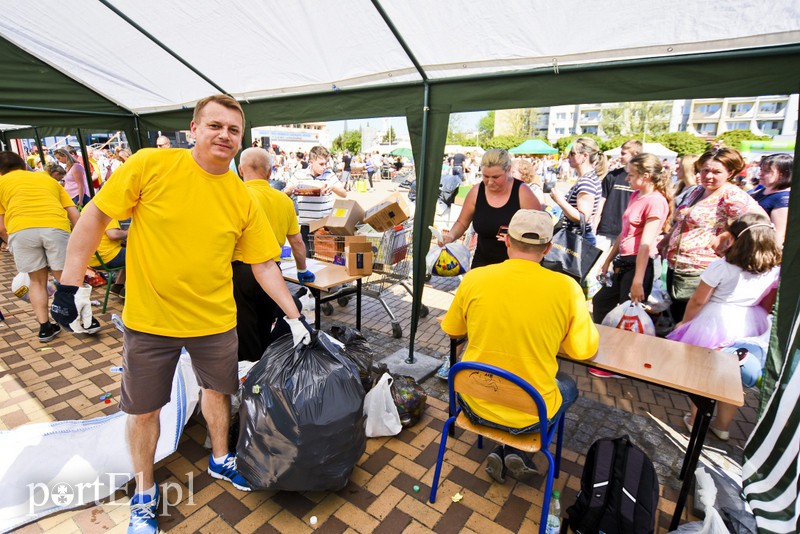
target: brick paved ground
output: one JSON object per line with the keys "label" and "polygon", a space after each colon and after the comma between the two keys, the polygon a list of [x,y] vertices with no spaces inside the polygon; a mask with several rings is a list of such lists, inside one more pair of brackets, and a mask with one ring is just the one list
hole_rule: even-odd
{"label": "brick paved ground", "polygon": [[[194,494],[192,505],[185,499],[160,520],[163,529],[178,532],[303,532],[313,530],[325,532],[474,532],[531,531],[539,519],[543,483],[541,477],[524,484],[510,479],[504,485],[493,483],[484,470],[484,459],[492,444],[479,451],[473,435],[458,435],[446,457],[438,503],[427,504],[440,429],[446,416],[443,383],[434,377],[423,382],[430,394],[429,406],[421,423],[393,438],[371,439],[346,488],[336,493],[241,492],[206,475],[207,452],[202,446],[206,432],[199,421],[191,419],[177,452],[157,465],[157,482],[187,485],[191,476]],[[109,323],[110,314],[121,310],[120,302],[112,298],[108,313],[99,318],[107,325],[96,337],[62,334],[49,344],[38,344],[36,324],[29,306],[9,292],[14,269],[10,254],[0,253],[0,308],[7,318],[0,330],[0,429],[11,429],[29,422],[92,418],[116,412],[120,377],[108,370],[120,362],[121,336]],[[556,482],[565,506],[574,501],[586,450],[597,437],[629,434],[655,461],[661,482],[659,531],[665,531],[677,497],[677,473],[688,436],[679,419],[688,406],[685,397],[628,380],[602,380],[590,377],[580,365],[561,364],[576,377],[582,396],[568,415],[561,476]],[[119,490],[116,502],[55,515],[23,528],[20,532],[76,532],[125,531],[128,515],[125,493]],[[379,302],[366,298],[363,311],[365,332],[377,353],[385,355],[408,345],[409,297],[397,287],[388,294],[388,302],[403,324],[404,338],[392,339],[390,323]],[[744,440],[754,424],[757,396],[751,391],[731,431],[732,439],[726,445],[709,436],[702,460],[730,473],[738,474]],[[435,320],[448,306],[458,281],[435,279],[423,297],[432,313],[420,323],[416,350],[443,358],[449,345]],[[323,320],[323,329],[335,323],[353,323],[353,303]],[[113,394],[110,406],[96,401],[104,391]],[[450,498],[458,491],[465,497],[456,504]],[[313,529],[309,522],[313,515],[319,520]],[[418,494],[412,490],[415,484],[422,486]],[[535,458],[541,468],[545,461]]]}

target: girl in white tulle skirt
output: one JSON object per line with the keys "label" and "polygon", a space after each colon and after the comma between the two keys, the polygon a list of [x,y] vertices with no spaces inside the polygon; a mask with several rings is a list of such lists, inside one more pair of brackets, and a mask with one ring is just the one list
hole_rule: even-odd
{"label": "girl in white tulle skirt", "polygon": [[[730,224],[729,230],[734,240],[724,259],[715,260],[701,275],[701,282],[688,303],[683,320],[667,337],[672,340],[679,341],[711,349],[726,348],[742,338],[761,335],[768,327],[767,310],[759,305],[777,285],[782,251],[777,244],[773,225],[767,217],[760,213],[749,213],[739,217]],[[710,427],[713,433],[723,441],[729,438],[728,428],[736,412],[736,406],[719,403],[715,424]],[[697,409],[692,405],[692,412],[683,419],[691,431]]]}

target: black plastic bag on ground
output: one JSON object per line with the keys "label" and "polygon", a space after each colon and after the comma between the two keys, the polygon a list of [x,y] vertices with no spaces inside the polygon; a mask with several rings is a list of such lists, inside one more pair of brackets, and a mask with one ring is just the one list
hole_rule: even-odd
{"label": "black plastic bag on ground", "polygon": [[240,433],[237,448],[237,468],[254,489],[297,491],[338,491],[346,486],[353,468],[364,452],[366,443],[363,411],[364,391],[354,365],[325,333],[316,333],[308,346],[293,347],[292,335],[282,337],[269,346],[261,360],[251,369],[244,384],[240,412]]}
{"label": "black plastic bag on ground", "polygon": [[367,393],[373,385],[373,377],[371,371],[374,358],[374,353],[370,347],[369,343],[359,330],[346,326],[337,326],[331,327],[330,332],[333,337],[345,345],[345,353],[357,366],[362,386]]}

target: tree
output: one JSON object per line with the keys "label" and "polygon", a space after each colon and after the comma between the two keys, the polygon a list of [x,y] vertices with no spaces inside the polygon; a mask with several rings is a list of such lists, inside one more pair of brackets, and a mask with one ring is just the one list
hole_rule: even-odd
{"label": "tree", "polygon": [[702,154],[706,149],[707,142],[698,137],[686,132],[671,132],[664,133],[654,138],[655,141],[676,152],[681,156],[689,154]]}
{"label": "tree", "polygon": [[351,154],[358,154],[361,150],[361,133],[357,130],[353,130],[344,132],[333,140],[331,147],[333,152],[341,152],[346,149],[350,151]]}
{"label": "tree", "polygon": [[668,132],[669,126],[670,104],[666,102],[628,102],[603,108],[600,120],[600,126],[607,137],[613,137],[626,136],[639,138],[643,141],[650,139],[657,135]]}
{"label": "tree", "polygon": [[397,140],[397,136],[394,130],[393,126],[390,126],[386,133],[382,138],[382,143],[391,144]]}
{"label": "tree", "polygon": [[719,135],[715,140],[722,142],[725,146],[739,150],[740,141],[751,140],[762,140],[766,141],[771,140],[771,137],[767,135],[758,135],[753,133],[749,130],[730,130]]}
{"label": "tree", "polygon": [[499,148],[507,150],[518,146],[527,139],[523,137],[511,136],[497,136],[482,142],[482,148],[486,149]]}
{"label": "tree", "polygon": [[489,111],[486,116],[485,116],[480,119],[478,127],[479,131],[479,136],[481,139],[488,140],[494,137],[494,133],[495,111]]}
{"label": "tree", "polygon": [[600,146],[603,151],[611,150],[615,148],[619,147],[628,141],[633,139],[637,139],[636,137],[628,136],[617,136],[601,142]]}

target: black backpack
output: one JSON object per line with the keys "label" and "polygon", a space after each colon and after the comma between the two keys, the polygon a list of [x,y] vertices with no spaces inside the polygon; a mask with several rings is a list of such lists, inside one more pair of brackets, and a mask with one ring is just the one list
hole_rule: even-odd
{"label": "black backpack", "polygon": [[659,495],[659,481],[652,462],[643,451],[631,443],[627,435],[616,439],[603,438],[594,442],[588,451],[581,479],[581,488],[574,505],[567,509],[569,527],[577,534],[595,534],[601,531],[607,534],[653,534]]}

